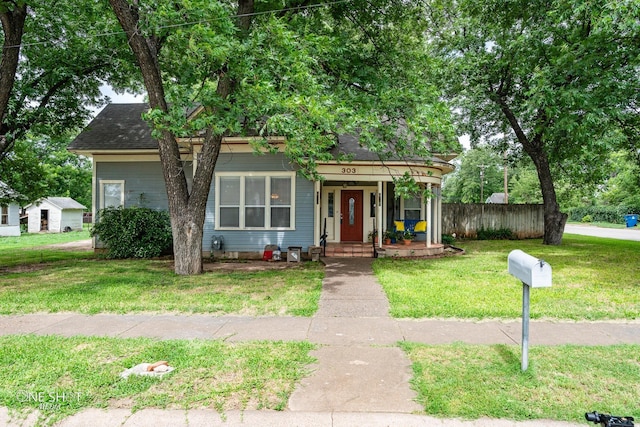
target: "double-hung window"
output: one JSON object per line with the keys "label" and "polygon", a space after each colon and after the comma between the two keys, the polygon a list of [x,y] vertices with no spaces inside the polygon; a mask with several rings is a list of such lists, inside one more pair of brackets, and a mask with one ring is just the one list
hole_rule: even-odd
{"label": "double-hung window", "polygon": [[125,183],[124,180],[100,180],[100,209],[119,207],[124,205],[124,187]]}
{"label": "double-hung window", "polygon": [[8,225],[9,223],[9,208],[7,205],[3,205],[1,206],[0,207],[0,225]]}
{"label": "double-hung window", "polygon": [[222,172],[216,174],[216,229],[295,229],[294,197],[295,193],[295,172],[273,173],[250,173]]}
{"label": "double-hung window", "polygon": [[403,207],[404,219],[411,219],[418,220],[422,218],[421,214],[422,210],[422,206],[421,197],[417,195],[417,197],[403,199]]}

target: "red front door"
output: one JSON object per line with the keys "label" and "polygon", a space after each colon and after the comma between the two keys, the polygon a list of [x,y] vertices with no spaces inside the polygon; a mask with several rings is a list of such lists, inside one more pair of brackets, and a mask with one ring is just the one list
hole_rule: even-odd
{"label": "red front door", "polygon": [[363,242],[363,190],[343,190],[341,193],[341,241],[350,242]]}

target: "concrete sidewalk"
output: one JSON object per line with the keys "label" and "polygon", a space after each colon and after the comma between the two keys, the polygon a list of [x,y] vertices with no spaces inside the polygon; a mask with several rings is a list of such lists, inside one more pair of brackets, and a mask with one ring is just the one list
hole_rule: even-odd
{"label": "concrete sidewalk", "polygon": [[[580,414],[576,414],[576,423],[563,423],[544,420],[525,422],[485,419],[471,421],[443,419],[417,415],[422,409],[415,401],[416,394],[408,384],[412,375],[409,360],[394,344],[402,340],[431,344],[462,342],[474,344],[520,344],[521,321],[396,320],[389,317],[387,298],[371,272],[371,258],[328,258],[325,278],[318,313],[312,318],[284,317],[254,317],[190,315],[115,315],[103,314],[90,316],[71,313],[0,316],[0,334],[80,335],[122,337],[151,337],[161,339],[224,339],[228,341],[263,340],[306,340],[322,345],[312,355],[318,359],[312,375],[304,379],[292,394],[286,411],[251,411],[226,413],[224,421],[216,411],[198,410],[187,411],[146,409],[133,414],[127,409],[89,409],[63,421],[59,426],[203,426],[208,425],[241,426],[446,426],[474,427],[489,426],[572,426],[587,425]],[[568,344],[597,345],[640,343],[640,322],[593,322],[589,323],[532,321],[530,325],[530,343],[550,345]],[[0,424],[12,425],[6,410],[0,409]],[[23,425],[33,425],[34,420],[28,418]]]}

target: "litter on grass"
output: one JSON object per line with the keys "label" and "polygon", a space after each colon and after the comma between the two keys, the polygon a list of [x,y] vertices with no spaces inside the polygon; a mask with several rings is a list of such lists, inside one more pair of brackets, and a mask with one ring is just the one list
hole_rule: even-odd
{"label": "litter on grass", "polygon": [[137,365],[122,372],[120,375],[123,378],[127,378],[132,375],[155,377],[161,377],[168,373],[173,371],[175,368],[168,365],[168,362],[164,361],[161,361],[153,363],[142,363]]}

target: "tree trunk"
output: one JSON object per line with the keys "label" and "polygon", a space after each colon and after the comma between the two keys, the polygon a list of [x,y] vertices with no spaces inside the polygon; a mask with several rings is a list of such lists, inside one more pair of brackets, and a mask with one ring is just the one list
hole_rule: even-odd
{"label": "tree trunk", "polygon": [[568,215],[560,211],[547,157],[544,151],[536,154],[534,160],[542,192],[544,208],[544,232],[543,243],[549,245],[561,245],[563,234]]}
{"label": "tree trunk", "polygon": [[537,133],[531,138],[527,136],[521,127],[518,120],[507,104],[504,98],[497,96],[492,99],[497,102],[506,118],[509,122],[523,148],[532,160],[536,168],[543,198],[544,212],[544,232],[543,243],[549,245],[561,245],[564,229],[568,215],[561,212],[557,200],[554,184],[549,165],[549,161],[546,153],[544,149],[543,133],[544,125],[544,114],[538,114],[539,124]]}
{"label": "tree trunk", "polygon": [[7,109],[14,83],[19,60],[19,55],[27,12],[27,5],[21,3],[15,5],[13,10],[8,10],[0,12],[0,18],[4,35],[4,41],[0,63],[0,160],[4,157],[13,144],[14,138],[10,135],[6,135],[8,128],[3,124],[7,113]]}
{"label": "tree trunk", "polygon": [[[203,230],[208,196],[223,137],[219,135],[214,136],[210,127],[205,133],[202,152],[197,157],[197,166],[190,195],[180,156],[179,147],[175,136],[166,130],[162,131],[161,137],[158,141],[160,158],[165,181],[172,227],[175,273],[181,275],[190,275],[202,273]],[[149,97],[150,106],[164,112],[168,111],[158,57],[160,49],[158,40],[153,37],[143,37],[137,29],[139,17],[137,6],[129,4],[127,0],[108,0],[128,38],[130,46],[137,59]],[[249,30],[254,4],[253,0],[239,0],[237,26],[244,34]],[[226,99],[234,90],[235,83],[224,74],[218,79],[217,94],[222,99]]]}
{"label": "tree trunk", "polygon": [[[179,149],[175,136],[167,130],[163,130],[158,140],[159,152],[166,188],[172,228],[174,257],[175,263],[174,270],[176,274],[185,275],[198,274],[202,273],[202,244],[204,217],[205,211],[202,201],[190,200],[185,174],[181,161]],[[121,26],[127,35],[130,46],[137,60],[149,98],[150,106],[164,112],[168,111],[158,58],[160,46],[155,38],[142,36],[137,29],[139,17],[136,5],[130,5],[127,0],[110,0],[111,5]],[[204,203],[206,205],[207,192]]]}

